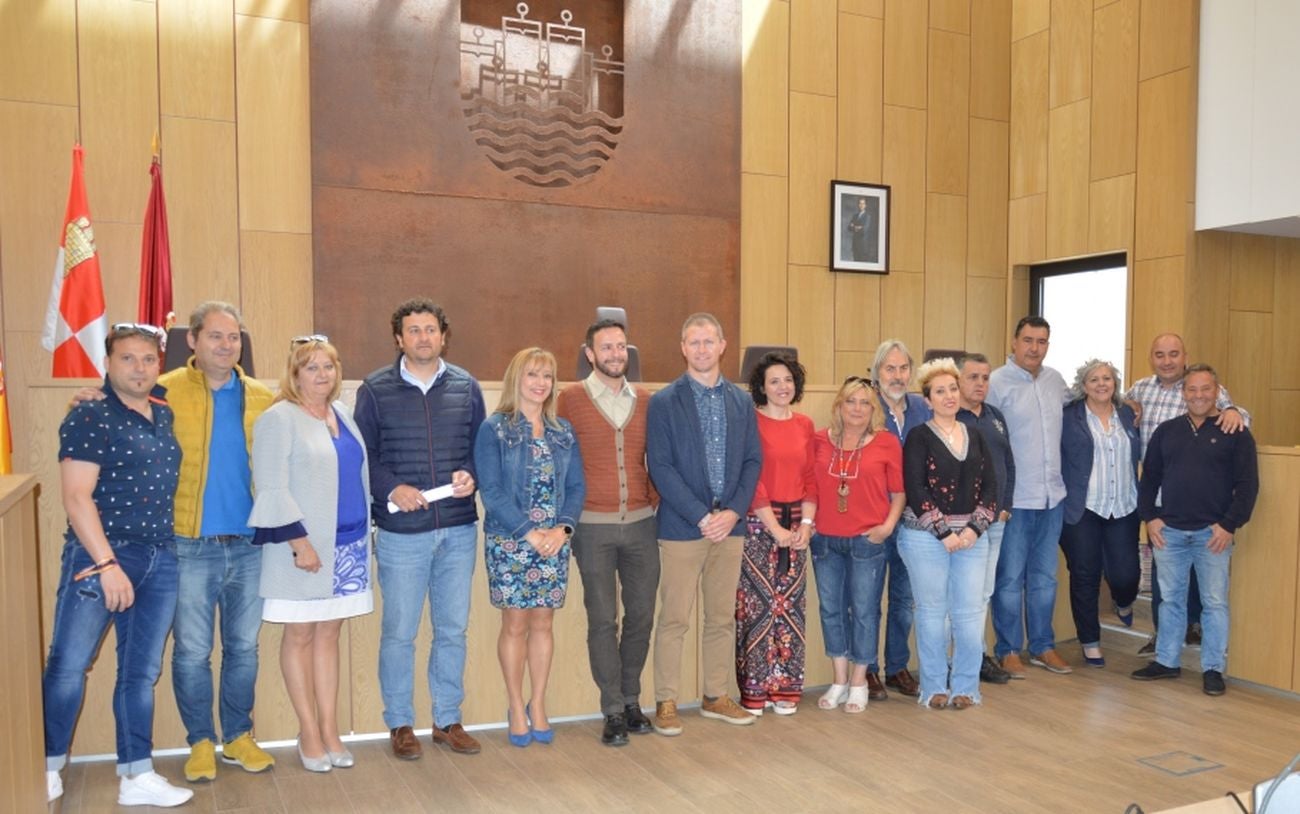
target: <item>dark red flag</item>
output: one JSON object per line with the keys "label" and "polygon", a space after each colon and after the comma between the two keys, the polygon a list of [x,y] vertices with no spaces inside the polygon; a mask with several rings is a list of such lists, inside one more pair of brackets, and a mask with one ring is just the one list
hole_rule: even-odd
{"label": "dark red flag", "polygon": [[160,160],[155,154],[150,171],[152,178],[150,195],[144,219],[138,315],[137,321],[169,329],[175,321],[173,307],[172,278],[166,210]]}

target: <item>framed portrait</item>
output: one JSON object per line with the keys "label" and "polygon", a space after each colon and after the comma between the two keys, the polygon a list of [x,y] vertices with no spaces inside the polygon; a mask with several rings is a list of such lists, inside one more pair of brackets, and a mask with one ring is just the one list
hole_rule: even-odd
{"label": "framed portrait", "polygon": [[830,266],[833,271],[888,274],[889,265],[890,186],[834,180],[831,184],[831,205]]}

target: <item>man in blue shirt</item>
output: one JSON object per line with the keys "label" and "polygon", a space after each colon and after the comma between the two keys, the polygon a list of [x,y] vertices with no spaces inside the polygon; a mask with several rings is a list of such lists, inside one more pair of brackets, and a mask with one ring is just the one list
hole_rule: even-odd
{"label": "man in blue shirt", "polygon": [[737,725],[748,725],[757,720],[728,695],[728,686],[734,675],[736,593],[739,580],[746,517],[760,474],[762,457],[754,408],[750,398],[721,375],[720,361],[726,347],[721,325],[712,314],[696,313],[683,324],[681,350],[688,364],[687,372],[650,398],[647,414],[647,465],[661,499],[657,517],[661,559],[660,608],[654,643],[656,710],[654,729],[663,736],[677,736],[683,731],[677,711],[683,642],[692,615],[697,589],[703,592],[702,660],[703,696],[700,715]]}
{"label": "man in blue shirt", "polygon": [[[897,530],[884,541],[888,563],[888,605],[885,642],[885,683],[880,683],[878,663],[869,664],[867,675],[870,700],[887,699],[886,687],[892,688],[905,695],[915,697],[920,695],[919,684],[907,669],[910,660],[909,637],[913,623],[913,596],[907,568],[898,550]],[[902,445],[910,432],[931,418],[932,412],[926,401],[918,394],[908,392],[914,370],[914,361],[905,344],[900,339],[888,339],[878,346],[872,366],[872,378],[876,383],[887,429],[896,435]],[[877,603],[884,592],[885,570],[881,569],[878,584],[874,588]]]}
{"label": "man in blue shirt", "polygon": [[1043,364],[1049,345],[1050,325],[1039,316],[1026,316],[1017,323],[1007,364],[991,373],[987,402],[1005,414],[1015,461],[1016,478],[1011,507],[1003,538],[992,605],[996,641],[995,654],[1012,678],[1023,678],[1026,672],[1019,656],[1027,634],[1031,663],[1062,675],[1073,670],[1056,651],[1052,621],[1055,606],[1059,541],[1064,515],[1065,486],[1061,471],[1062,412],[1068,386],[1059,372]]}

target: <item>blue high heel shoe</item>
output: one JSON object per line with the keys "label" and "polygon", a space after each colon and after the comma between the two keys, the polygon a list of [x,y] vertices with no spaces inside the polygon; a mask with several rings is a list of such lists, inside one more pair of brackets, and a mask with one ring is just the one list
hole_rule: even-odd
{"label": "blue high heel shoe", "polygon": [[525,711],[526,717],[530,730],[531,737],[539,743],[544,745],[548,745],[552,743],[554,739],[554,728],[549,728],[544,730],[540,730],[532,728],[530,708],[530,704],[526,704]]}
{"label": "blue high heel shoe", "polygon": [[530,727],[530,731],[517,735],[509,731],[510,713],[508,708],[506,717],[507,723],[507,734],[510,744],[516,747],[523,748],[529,746],[533,739],[533,734]]}

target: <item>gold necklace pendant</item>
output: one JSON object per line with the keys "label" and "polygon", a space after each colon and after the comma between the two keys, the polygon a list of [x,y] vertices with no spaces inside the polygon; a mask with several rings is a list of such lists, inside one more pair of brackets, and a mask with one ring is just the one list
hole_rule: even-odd
{"label": "gold necklace pendant", "polygon": [[848,509],[848,497],[850,489],[846,479],[841,478],[837,491],[837,511],[841,513],[846,513]]}

